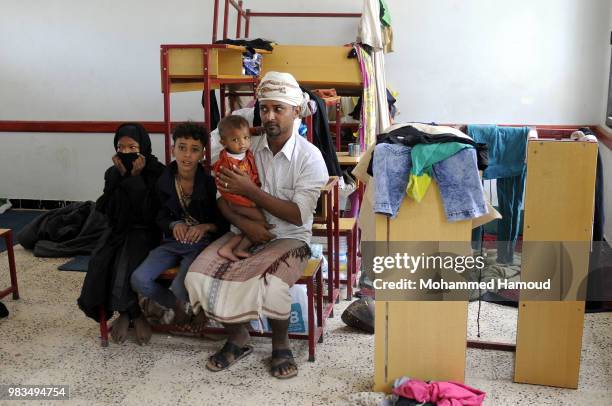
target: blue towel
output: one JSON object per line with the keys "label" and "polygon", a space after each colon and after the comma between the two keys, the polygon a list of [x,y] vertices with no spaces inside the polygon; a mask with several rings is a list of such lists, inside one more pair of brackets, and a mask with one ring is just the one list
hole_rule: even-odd
{"label": "blue towel", "polygon": [[488,144],[489,150],[489,165],[483,174],[483,179],[496,179],[517,176],[524,172],[525,167],[525,163],[527,139],[530,127],[499,127],[496,125],[468,125],[468,134],[472,139],[478,143],[484,143]]}

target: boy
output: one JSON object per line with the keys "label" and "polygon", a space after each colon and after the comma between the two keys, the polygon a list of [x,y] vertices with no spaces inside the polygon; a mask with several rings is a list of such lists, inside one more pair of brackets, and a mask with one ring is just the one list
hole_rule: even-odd
{"label": "boy", "polygon": [[[175,160],[166,169],[157,182],[160,207],[157,217],[157,223],[164,233],[164,239],[159,247],[151,251],[146,259],[134,272],[131,278],[131,284],[134,290],[168,309],[162,319],[162,323],[188,323],[188,296],[184,286],[184,280],[190,264],[207,245],[227,230],[227,222],[217,209],[216,200],[216,189],[214,179],[204,171],[201,165],[208,136],[202,126],[189,122],[177,126],[173,133],[173,148],[172,153]],[[169,289],[156,282],[156,278],[166,270],[176,266],[181,267]]]}
{"label": "boy", "polygon": [[[230,169],[236,168],[250,177],[255,184],[261,186],[253,154],[250,150],[251,140],[248,121],[240,116],[232,115],[222,119],[218,126],[220,141],[224,148],[220,153],[219,159],[213,166],[215,173],[219,174],[224,167]],[[261,223],[265,223],[265,216],[255,205],[251,200],[243,196],[224,191],[224,186],[217,178],[217,187],[220,191],[221,199],[225,200],[232,211],[237,214]],[[248,250],[252,244],[248,237],[243,234],[236,228],[232,227],[233,236],[218,251],[219,255],[232,261],[237,261],[250,256]]]}

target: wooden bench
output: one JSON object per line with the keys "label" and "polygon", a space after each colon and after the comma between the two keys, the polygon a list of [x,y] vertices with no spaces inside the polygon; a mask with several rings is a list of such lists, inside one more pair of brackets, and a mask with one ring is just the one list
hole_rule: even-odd
{"label": "wooden bench", "polygon": [[[289,333],[289,339],[297,339],[308,340],[309,354],[308,360],[312,362],[315,360],[315,351],[316,343],[323,341],[324,324],[323,305],[323,288],[321,270],[321,265],[322,261],[319,259],[310,259],[301,277],[296,283],[306,285],[308,301],[307,307],[308,317],[308,331],[305,333]],[[185,332],[185,328],[181,326],[171,325],[152,325],[154,331],[167,333],[178,332]],[[101,345],[105,348],[108,344],[108,329],[105,317],[100,317]],[[225,334],[225,328],[206,327],[199,330],[195,335],[216,334]],[[168,269],[158,277],[158,279],[167,280],[172,280],[177,275],[179,267]],[[272,333],[268,332],[249,331],[251,336],[262,336],[271,337]],[[104,311],[101,307],[101,316],[104,316]],[[317,319],[315,324],[315,309],[317,313]]]}

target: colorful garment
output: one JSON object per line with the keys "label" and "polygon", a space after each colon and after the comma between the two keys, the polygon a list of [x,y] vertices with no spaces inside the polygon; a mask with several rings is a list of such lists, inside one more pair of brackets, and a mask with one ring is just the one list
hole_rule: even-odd
{"label": "colorful garment", "polygon": [[[241,171],[248,174],[253,182],[259,186],[261,185],[253,153],[249,149],[245,154],[244,158],[240,160],[233,157],[225,149],[220,152],[218,161],[213,166],[213,170],[217,173],[219,172],[221,167],[229,168],[231,169],[234,165]],[[222,197],[227,201],[240,206],[249,207],[253,207],[256,205],[251,200],[243,196],[229,193],[221,191],[222,186],[217,181],[217,187]]]}

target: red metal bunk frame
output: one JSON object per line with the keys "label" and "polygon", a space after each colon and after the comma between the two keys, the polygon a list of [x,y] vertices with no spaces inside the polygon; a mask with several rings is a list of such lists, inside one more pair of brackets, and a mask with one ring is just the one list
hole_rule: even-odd
{"label": "red metal bunk frame", "polygon": [[[236,39],[241,38],[242,32],[242,20],[244,19],[244,38],[249,38],[251,17],[281,17],[314,18],[360,18],[362,13],[292,13],[270,12],[254,12],[249,9],[243,9],[243,0],[225,0],[224,5],[223,30],[223,39],[228,39],[230,9],[230,5],[235,9],[237,17],[236,28]],[[339,101],[334,104],[336,116],[336,122],[334,122],[336,151],[341,151],[341,130],[342,124],[340,119],[341,115],[341,106]],[[219,0],[214,0],[212,44],[214,44],[217,40],[219,13]],[[221,85],[220,90],[221,114],[223,117],[225,108],[225,86]],[[328,107],[333,107],[329,103]]]}
{"label": "red metal bunk frame", "polygon": [[[253,12],[249,9],[243,9],[243,0],[225,0],[224,7],[223,34],[223,39],[228,39],[229,9],[230,4],[235,9],[237,14],[236,39],[241,38],[242,19],[244,18],[245,22],[244,27],[244,38],[248,38],[250,31],[250,21],[251,17],[285,17],[318,18],[360,18],[362,13],[291,13],[269,12]],[[219,14],[219,0],[214,0],[213,26],[212,42],[217,41],[218,22]]]}

